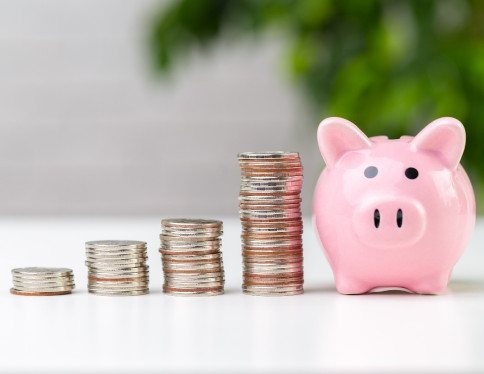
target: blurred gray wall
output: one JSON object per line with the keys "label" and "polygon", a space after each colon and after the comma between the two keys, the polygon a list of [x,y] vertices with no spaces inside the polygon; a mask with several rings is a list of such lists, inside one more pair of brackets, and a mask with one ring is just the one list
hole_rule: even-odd
{"label": "blurred gray wall", "polygon": [[197,215],[236,214],[239,174],[236,153],[245,150],[295,150],[301,152],[306,172],[305,187],[305,212],[309,213],[312,190],[322,163],[316,146],[315,127],[304,110],[298,95],[283,74],[280,41],[275,37],[237,44],[222,42],[209,53],[195,53],[180,65],[168,79],[156,79],[149,66],[146,47],[147,22],[160,4],[154,1],[85,0],[81,1],[51,0],[4,0],[0,5],[0,214],[174,214]]}

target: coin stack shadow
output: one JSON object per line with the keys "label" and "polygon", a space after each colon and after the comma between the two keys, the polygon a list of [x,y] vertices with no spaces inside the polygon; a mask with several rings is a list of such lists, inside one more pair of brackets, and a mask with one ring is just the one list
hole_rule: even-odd
{"label": "coin stack shadow", "polygon": [[253,152],[246,152],[238,155],[241,172],[241,183],[239,199],[239,211],[242,228],[243,280],[243,292],[248,294],[269,296],[284,295],[294,295],[303,293],[303,263],[302,236],[303,226],[300,206],[301,202],[300,196],[303,178],[303,170],[298,153],[274,152],[257,153]]}
{"label": "coin stack shadow", "polygon": [[146,242],[140,241],[125,241],[102,240],[100,241],[90,241],[85,243],[86,253],[86,265],[88,268],[88,291],[95,294],[111,296],[131,296],[147,294],[149,291],[149,272],[147,263],[147,251]]}
{"label": "coin stack shadow", "polygon": [[11,294],[29,296],[49,296],[70,294],[75,287],[73,272],[71,269],[63,268],[28,267],[29,268],[17,268],[12,270],[13,288],[10,290]]}
{"label": "coin stack shadow", "polygon": [[221,249],[221,238],[223,231],[222,221],[201,219],[163,219],[161,223],[162,231],[160,237],[161,245],[160,250],[164,275],[163,291],[168,294],[185,295],[218,295],[224,293],[224,273]]}

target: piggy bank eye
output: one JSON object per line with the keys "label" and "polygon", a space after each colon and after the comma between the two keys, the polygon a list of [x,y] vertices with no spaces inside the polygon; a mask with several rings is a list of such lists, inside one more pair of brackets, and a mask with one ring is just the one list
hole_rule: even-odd
{"label": "piggy bank eye", "polygon": [[378,173],[378,169],[374,166],[368,166],[364,171],[364,173],[365,177],[370,178],[374,178]]}
{"label": "piggy bank eye", "polygon": [[409,179],[416,179],[418,176],[419,175],[418,170],[412,167],[410,167],[405,170],[405,176]]}

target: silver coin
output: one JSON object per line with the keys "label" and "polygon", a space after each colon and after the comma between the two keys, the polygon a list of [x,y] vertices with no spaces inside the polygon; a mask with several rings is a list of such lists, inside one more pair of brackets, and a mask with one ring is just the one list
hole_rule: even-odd
{"label": "silver coin", "polygon": [[266,194],[270,195],[274,193],[296,192],[300,191],[299,186],[298,188],[294,188],[289,186],[278,186],[270,187],[262,186],[258,187],[254,186],[241,186],[240,189],[241,192],[257,192],[261,194]]}
{"label": "silver coin", "polygon": [[148,257],[146,256],[98,256],[86,255],[86,261],[88,261],[94,263],[113,263],[117,262],[124,263],[130,263],[134,262],[143,263],[147,261]]}
{"label": "silver coin", "polygon": [[128,256],[126,257],[133,256],[146,256],[147,252],[146,248],[141,249],[141,248],[137,249],[121,250],[100,250],[88,248],[86,248],[85,252],[87,256],[88,255],[101,257]]}
{"label": "silver coin", "polygon": [[148,291],[148,287],[134,288],[136,287],[128,288],[111,288],[113,289],[108,288],[104,288],[88,287],[88,291],[91,292],[93,291],[107,293],[116,294],[128,292],[144,292]]}
{"label": "silver coin", "polygon": [[241,178],[259,178],[263,177],[270,178],[282,178],[303,177],[303,171],[302,167],[298,166],[292,166],[285,164],[274,165],[246,164],[240,164],[240,174]]}
{"label": "silver coin", "polygon": [[73,276],[63,276],[59,277],[55,276],[50,276],[46,277],[40,276],[27,276],[29,277],[23,276],[13,275],[12,277],[13,281],[26,282],[55,282],[59,281],[60,282],[71,281],[74,279]]}
{"label": "silver coin", "polygon": [[73,284],[74,280],[73,279],[69,279],[47,280],[48,281],[42,280],[30,280],[32,279],[26,280],[15,278],[13,278],[13,284],[36,285],[47,285],[45,286],[54,285],[64,285]]}
{"label": "silver coin", "polygon": [[147,266],[145,262],[139,263],[114,263],[116,262],[110,263],[90,263],[86,262],[86,266],[90,269],[97,270],[115,270],[132,269],[130,270],[137,269],[143,269]]}
{"label": "silver coin", "polygon": [[247,177],[243,177],[240,182],[240,186],[245,187],[252,188],[264,187],[268,188],[275,187],[285,187],[289,190],[299,191],[302,186],[303,182],[301,177],[288,177],[284,178],[260,177],[259,178],[253,177],[249,178]]}
{"label": "silver coin", "polygon": [[294,235],[302,235],[303,231],[302,227],[293,226],[295,227],[242,227],[242,235],[255,235],[253,236],[260,235],[281,235],[285,234]]}
{"label": "silver coin", "polygon": [[241,185],[252,186],[294,186],[294,187],[298,186],[302,186],[303,182],[303,176],[288,176],[284,177],[264,176],[252,176],[250,177],[242,176],[240,180]]}
{"label": "silver coin", "polygon": [[297,210],[270,211],[254,210],[248,211],[250,210],[239,210],[239,214],[241,218],[254,219],[254,220],[259,219],[264,219],[262,220],[271,219],[283,219],[287,218],[291,219],[303,217],[301,212],[298,208]]}
{"label": "silver coin", "polygon": [[109,273],[93,272],[89,272],[88,277],[88,279],[110,280],[133,279],[133,280],[138,279],[148,279],[149,277],[149,273],[147,272],[131,273]]}
{"label": "silver coin", "polygon": [[300,295],[304,293],[303,289],[298,290],[286,291],[279,292],[269,291],[248,290],[243,289],[243,293],[245,294],[255,296],[263,296],[267,297],[284,296],[291,296]]}
{"label": "silver coin", "polygon": [[200,281],[204,280],[219,281],[225,279],[223,270],[219,272],[205,273],[198,273],[200,274],[192,273],[173,273],[169,272],[164,274],[165,280],[184,281],[184,280],[192,282],[193,281]]}
{"label": "silver coin", "polygon": [[65,268],[43,267],[26,267],[24,268],[16,268],[11,270],[12,274],[22,276],[59,276],[68,275],[73,273],[72,269]]}
{"label": "silver coin", "polygon": [[15,278],[15,277],[12,279],[14,284],[48,284],[67,284],[74,283],[74,279],[73,278],[69,279],[50,279],[46,280],[40,279],[23,279]]}
{"label": "silver coin", "polygon": [[218,220],[206,219],[198,219],[176,218],[171,218],[169,219],[162,219],[161,223],[163,227],[195,227],[193,228],[200,227],[214,227],[218,228],[223,226],[223,222]]}
{"label": "silver coin", "polygon": [[188,255],[180,254],[178,255],[162,254],[162,260],[173,261],[188,261],[186,262],[195,261],[200,261],[221,260],[222,258],[222,254],[223,253],[219,252],[218,253],[202,255]]}
{"label": "silver coin", "polygon": [[302,278],[303,267],[296,268],[276,269],[266,269],[248,268],[244,267],[243,274],[248,278],[260,276],[261,277],[266,277],[273,276],[274,278],[278,278],[282,276],[286,278],[292,277],[297,278]]}
{"label": "silver coin", "polygon": [[295,152],[275,151],[267,151],[265,152],[242,152],[237,155],[238,159],[265,159],[270,158],[279,159],[283,158],[284,159],[299,159],[299,153]]}
{"label": "silver coin", "polygon": [[166,272],[171,273],[175,272],[180,274],[187,273],[193,273],[208,272],[212,273],[216,272],[220,272],[224,271],[222,265],[218,264],[214,264],[213,266],[208,265],[204,266],[198,266],[194,267],[186,266],[177,266],[175,267],[163,265],[163,270]]}
{"label": "silver coin", "polygon": [[97,281],[90,281],[88,286],[92,289],[104,289],[111,290],[124,289],[122,290],[131,289],[129,290],[136,289],[144,289],[149,286],[149,282],[119,282],[105,281],[101,282]]}
{"label": "silver coin", "polygon": [[299,192],[303,186],[301,181],[296,182],[278,181],[241,181],[240,187],[242,191],[255,191],[262,190],[262,191],[266,190],[270,191],[273,189],[283,189],[284,191]]}
{"label": "silver coin", "polygon": [[146,280],[135,280],[129,281],[125,280],[115,281],[109,280],[105,281],[93,280],[90,279],[88,283],[88,287],[95,289],[141,289],[148,287],[150,281]]}
{"label": "silver coin", "polygon": [[145,246],[148,244],[147,243],[143,241],[127,240],[98,240],[96,241],[91,241],[85,242],[86,246],[103,247],[140,247]]}
{"label": "silver coin", "polygon": [[216,227],[191,227],[171,226],[163,226],[162,228],[162,232],[178,233],[191,233],[195,234],[200,233],[207,233],[218,234],[223,232],[223,230],[222,226]]}
{"label": "silver coin", "polygon": [[164,231],[162,235],[163,235],[165,240],[170,240],[169,237],[176,238],[180,241],[180,238],[184,238],[191,241],[194,240],[198,240],[200,241],[204,239],[219,238],[220,236],[219,234],[215,235],[211,233],[198,233],[182,232],[184,233],[176,232],[169,233],[165,231]]}
{"label": "silver coin", "polygon": [[139,291],[117,291],[99,290],[89,289],[88,292],[94,294],[102,296],[133,296],[144,295],[149,293],[149,290],[147,289]]}
{"label": "silver coin", "polygon": [[40,292],[62,292],[69,291],[73,290],[75,286],[74,285],[70,286],[54,286],[44,287],[38,286],[40,287],[35,287],[20,285],[16,285],[15,284],[14,289],[18,291]]}
{"label": "silver coin", "polygon": [[183,296],[213,296],[225,294],[223,289],[210,291],[203,290],[187,291],[178,290],[176,291],[171,290],[164,287],[163,292],[170,295]]}
{"label": "silver coin", "polygon": [[101,255],[86,253],[86,258],[90,258],[95,261],[113,261],[111,260],[128,261],[132,260],[139,261],[145,261],[148,257],[147,253],[145,252],[146,253],[132,254],[119,254]]}
{"label": "silver coin", "polygon": [[113,274],[123,272],[139,273],[140,272],[147,272],[147,271],[144,267],[134,266],[130,267],[126,266],[117,266],[114,265],[110,266],[89,266],[87,270],[91,273],[109,273]]}
{"label": "silver coin", "polygon": [[294,256],[276,256],[268,255],[266,256],[244,256],[243,261],[244,264],[269,264],[267,263],[276,264],[287,264],[304,263],[301,255],[298,259]]}
{"label": "silver coin", "polygon": [[116,262],[96,262],[92,263],[92,264],[88,262],[86,266],[89,268],[93,268],[106,269],[113,268],[123,270],[123,269],[136,270],[146,270],[148,265],[144,262],[120,262],[119,264]]}
{"label": "silver coin", "polygon": [[186,245],[180,246],[169,246],[161,244],[163,245],[160,248],[160,253],[167,252],[176,252],[176,254],[191,253],[201,254],[203,252],[219,253],[221,247],[216,245],[212,246],[199,245],[187,246]]}
{"label": "silver coin", "polygon": [[149,281],[149,277],[150,276],[146,275],[145,276],[127,277],[107,277],[89,276],[88,279],[88,284],[92,284],[94,282],[102,283],[103,282],[144,282],[148,283]]}
{"label": "silver coin", "polygon": [[184,281],[188,282],[203,281],[213,280],[214,281],[225,281],[225,277],[223,272],[199,273],[193,272],[194,273],[164,272],[164,278],[165,282],[177,282]]}
{"label": "silver coin", "polygon": [[190,290],[199,290],[216,289],[220,289],[224,287],[224,286],[223,282],[213,282],[209,283],[208,282],[204,283],[189,283],[185,284],[185,285],[180,283],[174,284],[166,284],[162,285],[166,288],[178,289],[187,291]]}
{"label": "silver coin", "polygon": [[148,259],[145,257],[123,258],[116,257],[110,258],[105,258],[99,259],[91,257],[86,257],[85,263],[86,261],[87,266],[94,265],[103,266],[107,266],[119,264],[125,264],[126,266],[130,266],[137,265],[141,267],[146,265]]}
{"label": "silver coin", "polygon": [[187,283],[191,284],[204,283],[213,283],[211,282],[223,283],[225,282],[225,278],[223,273],[214,273],[212,274],[207,274],[197,275],[191,274],[190,276],[186,276],[177,274],[165,274],[164,279],[164,283]]}
{"label": "silver coin", "polygon": [[244,269],[249,269],[247,270],[253,269],[263,271],[265,270],[270,271],[280,271],[290,269],[302,269],[303,263],[302,261],[282,264],[278,263],[272,263],[266,262],[262,263],[250,262],[244,261],[243,263]]}
{"label": "silver coin", "polygon": [[139,270],[135,271],[125,270],[121,271],[117,269],[115,270],[105,270],[101,271],[90,269],[88,276],[95,278],[126,278],[147,277],[149,276],[149,272],[145,270]]}
{"label": "silver coin", "polygon": [[[223,259],[220,255],[218,258],[212,259],[193,259],[193,258],[189,260],[177,260],[169,259],[165,257],[162,257],[162,264],[166,265],[167,266],[175,266],[179,265],[184,266],[195,266],[204,265],[223,264]],[[162,255],[165,256],[167,255]]]}
{"label": "silver coin", "polygon": [[189,244],[197,244],[204,243],[209,244],[220,243],[221,241],[220,237],[209,237],[203,236],[199,237],[193,236],[172,236],[166,235],[162,233],[160,236],[160,240],[164,243],[169,244],[178,245],[182,243]]}
{"label": "silver coin", "polygon": [[274,205],[291,204],[301,204],[302,199],[296,195],[285,196],[285,195],[275,197],[270,195],[265,194],[263,195],[240,195],[238,199],[240,203],[255,204],[270,204]]}
{"label": "silver coin", "polygon": [[247,240],[243,239],[243,245],[253,248],[262,247],[286,247],[291,246],[289,247],[302,246],[302,238],[292,238],[290,239],[267,239]]}
{"label": "silver coin", "polygon": [[131,256],[142,255],[147,253],[147,249],[145,248],[129,249],[111,249],[107,250],[105,249],[99,250],[90,248],[86,248],[85,253],[88,254],[96,256]]}
{"label": "silver coin", "polygon": [[191,238],[191,237],[198,238],[208,238],[210,239],[215,238],[219,238],[223,233],[224,232],[216,231],[217,232],[211,231],[199,231],[179,230],[163,230],[162,233],[163,236],[169,239],[175,237],[183,237],[185,236]]}

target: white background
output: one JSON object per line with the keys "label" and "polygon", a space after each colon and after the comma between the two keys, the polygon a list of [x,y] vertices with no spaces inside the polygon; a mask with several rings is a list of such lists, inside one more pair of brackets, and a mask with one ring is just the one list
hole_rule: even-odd
{"label": "white background", "polygon": [[[235,219],[224,219],[223,251],[226,275],[226,295],[210,297],[174,297],[161,293],[162,275],[158,248],[159,216],[140,219],[1,219],[0,286],[0,372],[30,372],[59,373],[74,372],[109,373],[200,372],[210,373],[249,372],[305,373],[310,372],[362,373],[414,372],[451,373],[484,372],[484,276],[482,270],[484,259],[481,243],[484,239],[484,222],[480,221],[473,241],[456,267],[448,293],[438,296],[423,296],[397,292],[355,296],[340,295],[336,293],[329,268],[317,243],[309,221],[305,222],[304,244],[306,293],[300,296],[266,298],[241,294],[241,266],[239,222]],[[152,294],[146,296],[130,297],[103,297],[86,293],[86,269],[84,265],[84,241],[109,238],[147,240],[149,247]],[[10,268],[33,265],[65,266],[74,268],[77,289],[73,295],[53,297],[26,297],[10,295],[8,291],[11,284]]]}

